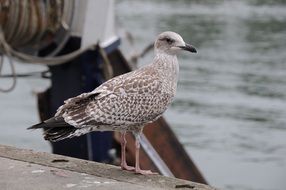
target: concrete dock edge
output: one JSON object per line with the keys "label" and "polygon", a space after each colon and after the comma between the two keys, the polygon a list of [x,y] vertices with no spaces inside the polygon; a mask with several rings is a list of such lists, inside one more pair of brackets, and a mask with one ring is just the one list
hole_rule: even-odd
{"label": "concrete dock edge", "polygon": [[[4,190],[29,189],[29,190],[34,189],[84,189],[115,189],[127,189],[173,189],[212,190],[216,189],[206,185],[179,179],[166,177],[159,175],[149,175],[147,176],[135,174],[133,172],[123,171],[118,167],[110,165],[58,155],[42,152],[36,152],[32,150],[22,149],[4,145],[0,145],[0,176],[6,176],[4,177],[0,177],[0,185]],[[36,171],[50,171],[41,176],[46,179],[41,179],[40,175],[37,176],[37,180],[43,182],[38,184],[36,180],[30,175],[35,175]],[[69,177],[75,181],[82,181],[77,183],[66,182],[66,184],[60,184],[63,182],[62,178],[68,181]],[[23,180],[23,182],[17,186],[17,179],[11,180],[16,177]],[[31,189],[31,183],[24,183],[30,180],[34,184]],[[49,178],[53,183],[44,180]],[[85,179],[94,179],[92,182]],[[90,185],[84,185],[83,182],[85,182]],[[50,175],[55,176],[54,180]],[[45,168],[43,169],[33,169],[35,168]],[[29,170],[30,172],[24,171]]]}

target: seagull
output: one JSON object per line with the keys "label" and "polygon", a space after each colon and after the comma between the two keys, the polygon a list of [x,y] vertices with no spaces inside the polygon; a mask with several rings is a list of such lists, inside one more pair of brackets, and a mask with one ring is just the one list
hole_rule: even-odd
{"label": "seagull", "polygon": [[[185,50],[194,53],[198,52],[194,47],[184,42],[183,38],[179,34],[169,31],[159,34],[154,44],[155,56],[151,64],[145,66],[133,71],[113,78],[105,82],[91,92],[82,94],[66,100],[63,105],[59,107],[54,117],[32,126],[27,129],[35,129],[44,128],[43,134],[45,139],[53,142],[82,135],[94,131],[119,131],[121,135],[121,168],[124,170],[134,171],[140,174],[154,174],[149,170],[144,170],[140,169],[139,161],[140,137],[144,126],[148,123],[154,122],[164,113],[176,94],[177,85],[179,70],[179,64],[176,56],[181,50]],[[135,146],[136,150],[135,159],[135,167],[127,166],[125,155],[127,141],[125,137],[126,132],[132,132],[135,137]]]}

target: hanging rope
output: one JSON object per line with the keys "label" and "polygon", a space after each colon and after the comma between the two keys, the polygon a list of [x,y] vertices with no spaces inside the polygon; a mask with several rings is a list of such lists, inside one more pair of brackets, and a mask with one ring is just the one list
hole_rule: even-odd
{"label": "hanging rope", "polygon": [[[75,58],[84,52],[95,48],[96,44],[73,52],[62,56],[52,57],[62,49],[69,37],[74,13],[74,0],[2,0],[0,3],[0,53],[9,55],[18,61],[25,63],[33,63],[45,65],[56,65],[64,63]],[[35,56],[35,52],[48,45],[56,39],[61,39],[56,49],[45,57],[39,57]]]}
{"label": "hanging rope", "polygon": [[[63,57],[48,59],[46,58],[56,55],[64,46],[70,36],[74,12],[74,0],[2,0],[0,3],[0,31],[1,35],[0,44],[0,50],[2,54],[9,54],[16,59],[22,62],[37,63],[48,65],[53,65],[62,63],[73,58],[83,51]],[[58,45],[55,49],[43,58],[35,56],[38,51],[53,43]]]}
{"label": "hanging rope", "polygon": [[104,49],[101,47],[99,42],[98,41],[97,48],[99,53],[102,59],[104,64],[103,65],[103,72],[105,80],[111,79],[114,75],[113,76],[113,71],[111,63]]}
{"label": "hanging rope", "polygon": [[[13,60],[20,61],[18,62],[53,66],[65,63],[74,59],[86,51],[98,48],[100,54],[104,62],[103,67],[104,76],[107,78],[111,78],[113,76],[112,67],[104,50],[97,44],[91,45],[83,49],[80,49],[71,53],[54,57],[64,46],[70,36],[73,20],[75,0],[1,0],[0,5],[0,77],[5,78],[12,77],[12,84],[10,87],[3,89],[0,86],[0,92],[9,92],[15,88],[18,75],[22,77],[35,76],[40,72],[34,73],[20,74],[16,74]],[[54,50],[44,57],[38,57],[37,52],[53,43],[58,45]],[[2,75],[4,55],[6,56],[9,64],[11,73]],[[40,73],[42,77],[47,77],[46,72]]]}
{"label": "hanging rope", "polygon": [[[15,68],[14,64],[10,56],[11,56],[8,52],[6,55],[8,59],[11,71],[12,75],[11,73],[12,78],[12,82],[11,86],[5,89],[4,89],[0,87],[0,92],[1,92],[5,93],[10,92],[15,88],[17,80]],[[1,73],[2,71],[4,62],[4,58],[5,57],[1,56],[0,65],[0,75],[1,77]],[[6,47],[7,46],[2,47],[5,49]],[[0,37],[1,39],[1,35],[0,33]]]}
{"label": "hanging rope", "polygon": [[61,39],[57,48],[48,55],[50,56],[55,55],[65,44],[70,34],[70,29],[73,17],[74,5],[74,0],[36,0],[38,1],[30,0],[2,0],[0,3],[0,54],[2,54],[0,61],[0,76],[3,76],[2,72],[4,61],[4,55],[6,55],[11,74],[9,74],[12,78],[12,83],[10,87],[6,88],[0,87],[0,92],[10,92],[15,88],[17,80],[15,68],[12,57],[22,62],[35,62],[40,63],[45,62],[39,58],[35,61],[36,56],[29,55],[29,53],[34,54],[39,50],[53,42],[52,39],[57,35],[58,31],[62,31],[64,28],[65,32],[61,35]]}
{"label": "hanging rope", "polygon": [[84,49],[80,49],[69,54],[64,55],[55,57],[39,57],[25,54],[17,51],[13,49],[12,48],[6,41],[0,28],[0,43],[2,47],[5,47],[2,50],[4,54],[13,56],[13,58],[21,62],[26,63],[35,63],[43,65],[48,65],[50,66],[57,65],[68,62],[69,61],[77,57],[87,50],[92,50],[96,48],[96,44],[92,45],[89,46]]}
{"label": "hanging rope", "polygon": [[[0,24],[3,30],[5,41],[15,50],[30,54],[54,42],[57,36],[58,43],[61,45],[66,41],[69,36],[74,13],[74,0],[6,0],[2,0],[0,3]],[[56,36],[60,33],[62,35]],[[53,51],[51,54],[55,54]]]}
{"label": "hanging rope", "polygon": [[[17,80],[15,68],[14,64],[12,62],[11,58],[8,58],[11,71],[12,75],[11,73],[12,78],[12,82],[11,86],[5,89],[4,89],[0,87],[0,92],[1,92],[5,93],[10,92],[15,88]],[[1,63],[2,61],[1,65],[3,66],[3,57],[1,57]],[[1,69],[0,67],[0,73],[1,71],[2,67]],[[1,76],[1,72],[0,74]]]}

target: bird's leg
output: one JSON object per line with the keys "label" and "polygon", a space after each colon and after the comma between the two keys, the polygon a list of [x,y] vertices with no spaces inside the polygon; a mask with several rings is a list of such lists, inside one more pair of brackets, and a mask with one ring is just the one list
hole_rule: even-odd
{"label": "bird's leg", "polygon": [[121,133],[121,169],[131,171],[135,169],[134,167],[130,166],[127,165],[126,160],[126,144],[127,142],[125,137],[126,133],[126,131],[122,132]]}
{"label": "bird's leg", "polygon": [[139,157],[140,145],[140,135],[141,131],[140,133],[134,133],[136,140],[135,144],[136,152],[135,159],[136,157],[135,164],[135,173],[137,173],[145,175],[152,174],[157,174],[155,173],[154,173],[150,170],[141,170],[140,167]]}

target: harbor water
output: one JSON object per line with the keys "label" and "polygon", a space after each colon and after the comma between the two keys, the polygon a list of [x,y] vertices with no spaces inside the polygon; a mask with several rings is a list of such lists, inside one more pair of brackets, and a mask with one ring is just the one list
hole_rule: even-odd
{"label": "harbor water", "polygon": [[[210,184],[222,189],[233,190],[286,190],[286,30],[286,1],[236,0],[225,1],[221,0],[180,0],[176,1],[156,0],[141,1],[137,0],[121,0],[116,2],[117,22],[122,28],[134,35],[135,43],[135,49],[139,52],[152,39],[162,31],[171,30],[181,34],[186,42],[190,43],[197,48],[199,54],[192,54],[184,53],[179,56],[180,68],[180,75],[177,95],[170,109],[165,114],[166,118],[189,153]],[[141,64],[149,63],[152,58],[153,54],[152,53],[139,62]]]}
{"label": "harbor water", "polygon": [[[286,190],[286,18],[286,1],[280,0],[215,0],[179,0],[175,1],[167,0],[115,0],[115,10],[118,33],[122,35],[122,49],[127,57],[132,53],[139,52],[153,40],[162,31],[170,30],[181,34],[186,41],[197,48],[198,54],[183,53],[179,55],[180,69],[180,74],[177,94],[172,105],[165,114],[166,118],[189,154],[210,184],[221,189],[230,190]],[[41,131],[27,131],[26,128],[39,121],[37,109],[35,92],[44,90],[50,84],[48,80],[35,78],[18,79],[16,88],[13,92],[6,94],[0,94],[0,144],[6,144],[26,148],[49,152],[50,148],[49,144],[42,139]],[[16,64],[16,71],[20,73],[45,70],[47,68],[26,64]],[[151,61],[153,53],[149,53],[139,61],[139,67]],[[134,44],[130,45],[124,35],[127,31],[134,37]],[[8,86],[12,81],[8,79],[0,79],[1,87]],[[9,72],[8,64],[4,64],[4,72]]]}

